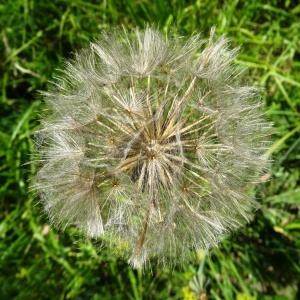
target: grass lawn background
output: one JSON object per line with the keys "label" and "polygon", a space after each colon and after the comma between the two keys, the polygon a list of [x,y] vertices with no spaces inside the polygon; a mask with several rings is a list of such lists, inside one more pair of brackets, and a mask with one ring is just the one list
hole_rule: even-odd
{"label": "grass lawn background", "polygon": [[[181,299],[190,300],[207,299],[243,300],[300,299],[300,150],[300,2],[295,0],[267,0],[228,1],[206,0],[201,1],[165,0],[90,1],[78,0],[0,0],[0,299]],[[69,229],[64,233],[51,229],[36,200],[28,191],[29,182],[35,172],[35,167],[27,163],[33,150],[32,133],[38,124],[39,113],[43,108],[38,91],[46,88],[56,69],[62,67],[64,58],[71,58],[74,51],[88,45],[89,41],[95,39],[101,30],[123,25],[129,28],[137,26],[143,27],[146,23],[158,25],[164,31],[176,24],[179,34],[203,33],[206,37],[212,25],[217,25],[217,35],[225,34],[231,38],[233,46],[241,46],[241,53],[237,60],[238,64],[249,68],[249,80],[265,89],[262,94],[268,117],[274,124],[275,132],[269,153],[274,161],[269,180],[258,187],[256,194],[261,207],[250,224],[228,238],[208,256],[199,255],[199,260],[174,270],[154,268],[144,273],[130,269],[125,261],[117,259],[98,243],[83,239],[75,229]]]}

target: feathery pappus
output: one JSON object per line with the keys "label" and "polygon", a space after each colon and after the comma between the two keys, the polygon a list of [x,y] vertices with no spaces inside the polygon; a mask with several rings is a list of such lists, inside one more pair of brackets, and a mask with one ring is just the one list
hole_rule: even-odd
{"label": "feathery pappus", "polygon": [[37,134],[36,141],[40,164],[35,185],[47,214],[54,225],[63,228],[70,225],[80,228],[88,237],[101,239],[110,247],[125,256],[133,267],[143,267],[152,259],[162,264],[181,262],[189,258],[196,249],[208,249],[217,245],[224,235],[236,229],[250,219],[256,206],[251,190],[268,166],[268,160],[264,153],[268,146],[271,125],[265,120],[261,107],[259,92],[255,87],[242,84],[241,70],[233,63],[239,50],[230,48],[226,37],[215,38],[214,28],[206,41],[197,34],[187,38],[165,36],[155,28],[147,27],[143,30],[103,32],[98,41],[77,53],[72,61],[68,61],[48,92],[43,92],[47,113],[41,118],[41,127]]}

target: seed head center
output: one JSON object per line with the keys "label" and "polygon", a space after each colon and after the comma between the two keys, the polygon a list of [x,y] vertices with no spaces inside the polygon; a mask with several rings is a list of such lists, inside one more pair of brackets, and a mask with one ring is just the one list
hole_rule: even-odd
{"label": "seed head center", "polygon": [[160,145],[158,141],[159,140],[152,140],[149,142],[148,143],[145,148],[147,156],[148,157],[151,159],[152,159],[156,158],[160,150]]}

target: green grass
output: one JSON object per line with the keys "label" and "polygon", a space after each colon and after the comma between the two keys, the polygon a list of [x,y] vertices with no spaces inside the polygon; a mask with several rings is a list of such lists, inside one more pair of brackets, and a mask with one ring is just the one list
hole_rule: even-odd
{"label": "green grass", "polygon": [[[210,0],[194,1],[172,0],[133,1],[59,0],[46,1],[38,0],[1,0],[0,8],[0,200],[0,299],[189,299],[193,300],[200,299],[200,294],[207,293],[208,299],[243,300],[300,299],[300,128],[300,5],[298,1],[270,0],[224,1]],[[176,270],[156,269],[143,273],[131,270],[124,261],[118,260],[95,242],[84,240],[74,228],[63,233],[49,228],[48,222],[35,198],[28,191],[29,182],[35,172],[34,166],[27,163],[33,150],[32,133],[38,123],[38,117],[43,105],[37,91],[45,89],[55,70],[62,66],[63,59],[72,57],[72,52],[87,45],[103,29],[124,24],[126,27],[143,26],[147,23],[158,24],[164,31],[176,24],[179,33],[186,34],[200,31],[207,35],[212,25],[216,25],[218,34],[226,33],[232,40],[233,45],[240,45],[242,51],[236,63],[248,67],[250,80],[264,88],[263,95],[268,118],[274,122],[275,131],[272,146],[268,153],[274,161],[269,181],[261,184],[256,191],[261,207],[252,222],[245,228],[229,237],[205,259],[199,257],[199,261]],[[193,292],[191,281],[196,282],[199,290]]]}

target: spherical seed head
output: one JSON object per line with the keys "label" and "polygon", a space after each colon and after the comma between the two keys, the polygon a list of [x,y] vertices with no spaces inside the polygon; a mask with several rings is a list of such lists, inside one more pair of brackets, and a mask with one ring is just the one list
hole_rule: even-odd
{"label": "spherical seed head", "polygon": [[237,53],[237,49],[229,50],[227,38],[215,39],[213,29],[208,40],[203,40],[197,35],[187,38],[167,38],[155,29],[148,27],[144,30],[104,33],[98,41],[76,55],[73,61],[67,63],[62,74],[56,81],[51,91],[44,94],[49,114],[41,120],[42,126],[37,135],[41,164],[37,177],[36,187],[51,221],[58,226],[76,225],[92,238],[100,237],[114,249],[119,249],[134,267],[141,267],[153,257],[160,263],[179,262],[188,258],[195,249],[207,249],[218,244],[224,234],[237,228],[251,217],[253,209],[256,205],[250,191],[268,165],[267,158],[263,155],[268,144],[270,126],[263,118],[256,88],[240,84],[240,70],[232,63]]}

